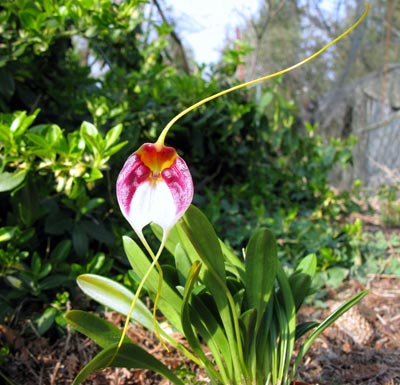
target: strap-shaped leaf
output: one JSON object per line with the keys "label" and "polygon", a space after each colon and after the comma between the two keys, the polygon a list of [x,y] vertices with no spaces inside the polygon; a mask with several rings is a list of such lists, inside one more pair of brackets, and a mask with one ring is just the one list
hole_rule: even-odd
{"label": "strap-shaped leaf", "polygon": [[183,385],[183,382],[171,371],[163,364],[144,350],[138,346],[128,342],[124,342],[116,354],[117,344],[112,345],[102,351],[98,354],[82,369],[74,380],[73,385],[77,385],[81,383],[91,374],[108,366],[130,368],[139,368],[151,370],[160,374],[173,383],[179,385]]}
{"label": "strap-shaped leaf", "polygon": [[256,348],[255,356],[256,354],[255,366],[254,370],[256,371],[257,381],[256,383],[263,383],[263,379],[265,378],[265,373],[269,373],[271,369],[271,360],[269,347],[270,341],[270,335],[271,325],[273,322],[273,312],[275,296],[272,296],[269,302],[266,310],[262,319],[260,328],[259,329],[255,340]]}
{"label": "strap-shaped leaf", "polygon": [[239,322],[240,315],[237,311],[232,295],[229,291],[226,282],[225,263],[224,256],[221,249],[220,242],[211,224],[206,217],[199,209],[192,205],[187,211],[176,227],[182,246],[191,259],[195,260],[199,259],[204,265],[199,276],[215,300],[231,350],[231,354],[236,377],[233,383],[240,383],[246,376],[246,370],[243,359],[243,353]]}
{"label": "strap-shaped leaf", "polygon": [[257,313],[256,329],[260,326],[260,322],[262,318],[273,290],[277,271],[277,248],[275,239],[272,233],[266,229],[260,229],[254,233],[250,240],[246,249],[245,266],[246,266],[245,277],[246,296],[248,309],[255,309]]}
{"label": "strap-shaped leaf", "polygon": [[[128,314],[134,295],[131,291],[119,283],[105,277],[93,274],[83,274],[78,277],[77,280],[78,285],[84,293],[101,304],[126,316]],[[148,308],[144,305],[142,301],[138,300],[135,308],[132,314],[131,318],[141,324],[149,330],[154,332],[154,327],[152,315]]]}
{"label": "strap-shaped leaf", "polygon": [[220,376],[215,369],[213,365],[208,359],[204,352],[199,338],[192,325],[190,314],[190,299],[193,288],[196,281],[200,272],[201,267],[201,263],[198,261],[192,264],[192,266],[187,279],[187,283],[185,287],[182,305],[182,325],[184,334],[189,344],[193,350],[201,360],[205,368],[211,375],[211,379],[217,379],[221,380]]}
{"label": "strap-shaped leaf", "polygon": [[[65,320],[75,329],[86,336],[92,339],[95,343],[104,348],[119,342],[122,331],[113,324],[91,313],[79,310],[71,310],[64,315]],[[125,341],[128,342],[129,338],[125,336]]]}
{"label": "strap-shaped leaf", "polygon": [[[217,365],[219,368],[222,378],[226,379],[225,383],[231,383],[233,372],[231,351],[232,351],[220,322],[216,318],[209,308],[203,301],[200,295],[192,295],[192,306],[190,310],[190,318],[192,323],[207,345],[212,353]],[[227,381],[229,377],[231,380]]]}
{"label": "strap-shaped leaf", "polygon": [[300,324],[296,326],[296,340],[297,340],[304,335],[309,331],[313,329],[319,325],[319,323],[314,321],[308,321],[310,322],[305,322]]}
{"label": "strap-shaped leaf", "polygon": [[301,347],[297,357],[295,361],[291,375],[292,380],[305,354],[308,350],[317,337],[328,327],[334,322],[342,315],[359,302],[364,296],[368,294],[368,290],[364,290],[362,291],[340,306],[329,316],[316,327],[307,337],[305,341]]}
{"label": "strap-shaped leaf", "polygon": [[240,282],[244,282],[244,269],[245,271],[244,263],[225,243],[220,240],[220,244],[225,261],[226,265],[226,270],[229,271],[234,274],[236,278],[240,278]]}
{"label": "strap-shaped leaf", "polygon": [[[162,313],[166,316],[168,320],[177,330],[182,331],[180,313],[181,312],[182,300],[179,294],[164,281],[162,284],[158,306]],[[141,280],[152,264],[141,249],[131,238],[124,236],[123,239],[124,248],[129,261],[132,267],[139,278]],[[158,289],[159,275],[156,269],[153,269],[150,274],[144,285],[147,291],[151,294],[156,293]]]}
{"label": "strap-shaped leaf", "polygon": [[251,362],[250,356],[252,355],[254,360],[254,354],[253,356],[254,348],[252,352],[251,350],[255,347],[254,338],[256,333],[255,330],[256,324],[257,314],[255,309],[250,309],[242,313],[240,317],[240,323],[242,331],[244,351],[245,359],[247,363]]}
{"label": "strap-shaped leaf", "polygon": [[186,252],[183,248],[179,242],[176,246],[175,251],[175,260],[176,268],[179,279],[180,284],[184,287],[186,284],[186,280],[191,268],[191,262],[189,257]]}
{"label": "strap-shaped leaf", "polygon": [[[225,272],[224,259],[219,240],[211,224],[203,213],[199,209],[192,205],[189,208],[178,226],[181,228],[194,249],[202,261],[207,267],[211,271],[217,274],[220,278],[222,282],[225,282]],[[179,234],[182,242],[182,233],[180,232]]]}
{"label": "strap-shaped leaf", "polygon": [[279,379],[282,379],[284,385],[288,385],[285,383],[287,380],[287,374],[289,367],[291,357],[292,353],[292,349],[294,345],[294,336],[291,335],[291,326],[286,313],[284,309],[284,305],[278,301],[274,301],[274,305],[277,324],[277,328],[279,335],[277,343],[277,350],[278,358],[277,362],[278,376]]}
{"label": "strap-shaped leaf", "polygon": [[295,342],[296,324],[296,310],[293,296],[287,275],[278,260],[277,267],[277,278],[280,290],[277,294],[276,309],[276,313],[278,316],[278,320],[279,324],[278,331],[281,337],[280,344],[282,346],[280,362],[280,371],[281,377],[287,377],[286,373],[288,373],[289,369],[290,361],[292,357]]}

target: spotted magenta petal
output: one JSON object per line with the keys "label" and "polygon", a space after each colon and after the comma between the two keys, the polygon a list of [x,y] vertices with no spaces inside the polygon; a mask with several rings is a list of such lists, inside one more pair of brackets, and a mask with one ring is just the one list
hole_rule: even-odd
{"label": "spotted magenta petal", "polygon": [[183,215],[191,203],[194,191],[192,178],[189,170],[183,159],[179,156],[174,148],[147,143],[145,143],[127,159],[117,179],[117,198],[122,212],[136,233],[141,234],[144,227],[151,223],[155,223],[162,227],[164,232],[168,232]]}

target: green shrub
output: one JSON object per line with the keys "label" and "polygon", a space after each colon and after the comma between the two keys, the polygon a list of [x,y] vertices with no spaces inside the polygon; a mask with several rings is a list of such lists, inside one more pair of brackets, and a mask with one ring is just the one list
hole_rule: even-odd
{"label": "green shrub", "polygon": [[21,112],[0,115],[0,186],[2,218],[0,232],[0,258],[1,264],[0,277],[13,289],[5,288],[0,291],[2,318],[21,301],[34,297],[44,303],[52,303],[55,294],[62,288],[70,286],[77,275],[90,271],[109,273],[113,260],[105,257],[116,244],[111,224],[107,219],[110,208],[107,193],[96,188],[96,181],[102,179],[110,157],[121,149],[126,143],[117,144],[122,128],[120,124],[102,136],[92,124],[84,122],[80,128],[67,134],[56,124],[31,126],[39,111],[32,115]]}

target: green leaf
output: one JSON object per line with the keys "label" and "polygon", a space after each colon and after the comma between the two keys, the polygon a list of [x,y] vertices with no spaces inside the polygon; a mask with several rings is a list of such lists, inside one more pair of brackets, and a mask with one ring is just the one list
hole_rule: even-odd
{"label": "green leaf", "polygon": [[244,282],[245,278],[244,277],[244,273],[245,267],[243,262],[225,243],[220,240],[220,243],[222,251],[226,261],[226,270],[231,272],[232,273],[243,282]]}
{"label": "green leaf", "polygon": [[45,310],[39,317],[34,320],[34,324],[36,325],[38,333],[42,335],[51,328],[58,313],[56,309],[51,307]]}
{"label": "green leaf", "polygon": [[[83,122],[80,129],[80,134],[84,141],[88,149],[92,151],[95,156],[99,157],[102,152],[104,141],[98,132],[97,128],[92,124],[88,122]],[[100,158],[96,160],[100,161]]]}
{"label": "green leaf", "polygon": [[293,298],[295,303],[296,309],[299,309],[307,295],[309,295],[313,277],[314,277],[316,272],[317,260],[315,254],[311,254],[302,259],[297,267],[295,272],[290,276],[289,281],[292,291]]}
{"label": "green leaf", "polygon": [[94,239],[109,246],[113,246],[115,243],[115,237],[111,230],[110,230],[105,227],[105,223],[94,221],[95,220],[90,221],[81,221],[84,230],[89,237]]}
{"label": "green leaf", "polygon": [[13,135],[15,136],[19,136],[23,134],[36,118],[40,110],[38,109],[31,115],[27,116],[25,111],[14,113],[14,119],[10,127],[10,131],[15,134]]}
{"label": "green leaf", "polygon": [[[77,280],[78,285],[84,293],[101,304],[114,310],[126,316],[128,314],[134,295],[134,294],[122,285],[108,278],[92,274],[83,274],[78,277]],[[142,301],[138,300],[135,308],[132,314],[131,318],[141,324],[149,330],[154,332],[154,327],[152,315],[148,308],[144,305]]]}
{"label": "green leaf", "polygon": [[313,329],[319,325],[319,323],[317,322],[312,321],[308,322],[302,323],[296,326],[296,335],[295,339],[297,340],[309,331]]}
{"label": "green leaf", "polygon": [[94,198],[90,200],[89,200],[80,210],[82,214],[86,214],[103,204],[105,201],[105,199],[103,198]]}
{"label": "green leaf", "polygon": [[119,124],[109,130],[106,135],[105,138],[106,145],[106,149],[109,149],[119,138],[123,128],[123,124]]}
{"label": "green leaf", "polygon": [[[192,266],[187,279],[187,283],[185,287],[182,305],[182,325],[184,334],[190,346],[203,363],[211,378],[216,378],[221,382],[220,376],[205,354],[198,335],[194,329],[193,323],[191,319],[191,315],[194,317],[194,322],[198,324],[198,316],[197,312],[190,312],[191,307],[190,304],[190,298],[196,281],[200,272],[201,266],[201,262],[195,261]],[[211,342],[209,333],[204,333],[205,329],[203,329],[203,334],[205,334],[206,342]],[[220,363],[220,358],[218,354],[215,358]]]}
{"label": "green leaf", "polygon": [[0,228],[0,243],[2,242],[6,242],[12,239],[16,233],[18,229],[18,227],[15,227],[8,226]]}
{"label": "green leaf", "polygon": [[86,121],[85,121],[83,122],[82,123],[80,129],[82,134],[83,133],[84,133],[92,137],[97,137],[98,135],[98,131],[96,127],[93,124]]}
{"label": "green leaf", "polygon": [[69,254],[71,250],[72,246],[72,244],[71,240],[67,239],[60,242],[57,245],[53,250],[50,255],[50,259],[55,262],[59,263],[65,260]]}
{"label": "green leaf", "polygon": [[128,141],[124,141],[124,142],[119,143],[109,148],[104,152],[104,156],[105,156],[109,157],[113,155],[119,151],[128,144]]}
{"label": "green leaf", "polygon": [[37,14],[33,9],[29,9],[27,10],[23,10],[18,13],[21,23],[24,28],[29,30],[30,29],[36,30],[37,28],[36,17],[37,19]]}
{"label": "green leaf", "polygon": [[38,274],[38,278],[39,280],[44,278],[50,273],[52,269],[52,266],[49,262],[45,263],[41,269],[40,273]]}
{"label": "green leaf", "polygon": [[84,381],[88,376],[96,371],[112,365],[113,367],[134,368],[141,368],[154,371],[162,375],[174,384],[180,385],[184,385],[182,381],[164,365],[159,361],[140,347],[128,342],[124,342],[116,354],[117,345],[112,345],[103,350],[90,361],[80,372],[74,380],[73,385],[77,385]]}
{"label": "green leaf", "polygon": [[[41,134],[39,134],[32,132],[28,132],[27,134],[26,132],[26,137],[32,142],[43,149],[48,149],[50,146],[50,144],[43,138]],[[50,154],[47,155],[50,156]]]}
{"label": "green leaf", "polygon": [[275,282],[277,270],[277,247],[275,239],[272,233],[268,230],[264,229],[260,229],[253,234],[246,249],[246,254],[245,263],[246,269],[244,278],[245,280],[246,294],[248,309],[255,309],[257,313],[257,318],[256,327],[258,328],[273,290]]}
{"label": "green leaf", "polygon": [[[93,314],[84,311],[76,310],[71,310],[65,314],[64,318],[73,328],[93,340],[97,344],[103,348],[118,343],[121,337],[122,331],[113,324]],[[125,336],[125,341],[129,341],[129,337]]]}
{"label": "green leaf", "polygon": [[47,126],[46,135],[45,134],[46,139],[51,145],[53,147],[63,138],[63,134],[61,129],[58,125],[54,124],[52,124]]}
{"label": "green leaf", "polygon": [[315,254],[309,254],[301,260],[296,268],[296,271],[299,271],[304,273],[308,275],[312,278],[315,276],[317,265],[317,259]]}
{"label": "green leaf", "polygon": [[[182,220],[178,225],[186,236],[186,241],[181,238],[184,248],[188,247],[194,249],[204,264],[220,278],[221,282],[225,282],[226,277],[225,274],[224,258],[222,252],[219,240],[211,224],[203,213],[199,209],[192,205],[187,211]],[[188,245],[187,239],[191,243]]]}
{"label": "green leaf", "polygon": [[351,308],[355,305],[363,298],[368,294],[368,290],[364,290],[362,291],[340,306],[330,315],[315,328],[307,337],[300,349],[297,357],[293,366],[291,377],[292,380],[305,354],[311,346],[315,340],[322,332]]}
{"label": "green leaf", "polygon": [[[182,303],[182,300],[175,290],[169,286],[167,282],[164,281],[161,288],[160,296],[158,306],[161,311],[166,317],[168,320],[177,330],[182,331],[180,315]],[[139,278],[141,280],[151,265],[149,260],[138,245],[133,240],[128,237],[124,236],[123,239],[124,248],[129,261],[134,271]],[[144,285],[149,294],[153,295],[158,291],[159,275],[155,268],[153,269]]]}
{"label": "green leaf", "polygon": [[92,152],[95,156],[101,154],[101,149],[102,151],[101,145],[98,141],[98,137],[94,137],[84,132],[83,134],[82,132],[82,137],[88,149],[92,151]]}
{"label": "green leaf", "polygon": [[[219,314],[213,314],[210,308],[200,295],[192,295],[190,313],[190,319],[200,335],[212,352],[220,371],[222,377],[227,376],[232,379],[233,367],[231,352],[232,350],[228,342],[225,332],[220,323],[219,318]],[[233,382],[231,381],[227,381],[223,383]]]}
{"label": "green leaf", "polygon": [[292,292],[287,275],[278,260],[277,267],[277,278],[279,286],[279,291],[276,296],[277,296],[278,300],[274,302],[275,308],[274,306],[275,311],[278,316],[278,320],[280,335],[279,343],[281,350],[281,355],[279,365],[279,369],[281,374],[280,378],[285,377],[288,372],[290,363],[292,356],[295,342],[296,324],[296,308]]}
{"label": "green leaf", "polygon": [[182,246],[192,262],[199,260],[204,264],[199,276],[211,294],[216,303],[231,350],[231,354],[234,362],[233,368],[237,375],[235,381],[240,382],[243,378],[243,366],[239,324],[237,310],[231,294],[228,289],[226,282],[225,263],[219,240],[211,224],[202,212],[194,206],[190,206],[180,222],[176,226]]}
{"label": "green leaf", "polygon": [[252,346],[255,335],[257,315],[256,309],[250,309],[241,314],[240,319],[244,344],[245,357],[249,357],[251,346]]}
{"label": "green leaf", "polygon": [[185,251],[182,247],[180,243],[179,242],[176,246],[174,256],[175,254],[175,262],[176,268],[178,275],[179,281],[182,286],[185,286],[187,277],[189,274],[191,268],[191,264],[189,256],[187,255]]}
{"label": "green leaf", "polygon": [[6,172],[0,173],[0,192],[4,192],[13,190],[14,189],[20,185],[25,179],[27,174],[27,170],[17,170],[17,171],[10,173],[11,172]]}
{"label": "green leaf", "polygon": [[62,286],[68,280],[66,276],[59,274],[53,274],[51,275],[46,277],[41,281],[39,285],[39,289],[42,291],[52,289],[57,287],[58,288]]}
{"label": "green leaf", "polygon": [[89,173],[85,173],[83,177],[83,178],[86,182],[90,182],[101,179],[103,178],[103,174],[99,169],[95,168],[92,168]]}
{"label": "green leaf", "polygon": [[38,276],[40,272],[42,264],[41,261],[40,256],[36,253],[34,253],[32,258],[31,265],[32,274],[35,276]]}
{"label": "green leaf", "polygon": [[23,290],[24,288],[24,282],[19,278],[9,275],[10,276],[5,276],[5,280],[7,281],[9,285],[18,290]]}
{"label": "green leaf", "polygon": [[272,92],[268,91],[262,95],[258,108],[261,113],[264,112],[264,111],[268,105],[272,102],[274,96]]}
{"label": "green leaf", "polygon": [[265,379],[266,373],[270,373],[271,369],[271,361],[272,357],[271,346],[271,334],[275,329],[274,304],[276,295],[271,297],[269,302],[262,321],[262,328],[259,329],[257,336],[255,340],[256,346],[254,355],[256,358],[256,366],[255,370],[257,379],[256,383],[265,383]]}

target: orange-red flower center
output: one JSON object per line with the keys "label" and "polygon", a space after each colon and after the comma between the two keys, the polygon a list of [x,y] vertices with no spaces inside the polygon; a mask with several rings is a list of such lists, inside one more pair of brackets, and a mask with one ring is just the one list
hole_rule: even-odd
{"label": "orange-red flower center", "polygon": [[137,150],[136,154],[139,155],[140,159],[146,167],[148,167],[151,172],[151,176],[153,180],[157,180],[161,176],[161,172],[166,168],[170,168],[173,164],[178,155],[175,149],[171,147],[163,146],[160,148],[154,144],[144,144]]}

